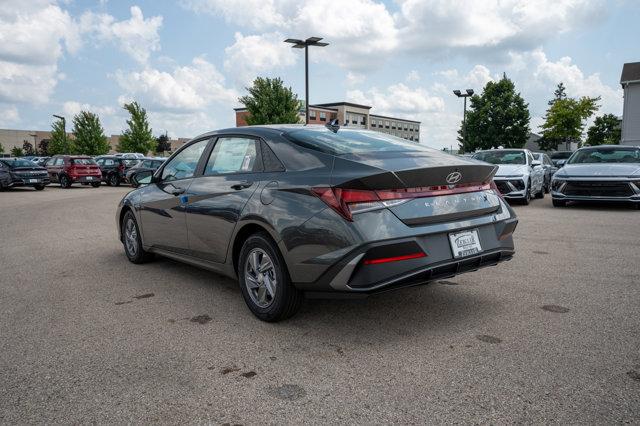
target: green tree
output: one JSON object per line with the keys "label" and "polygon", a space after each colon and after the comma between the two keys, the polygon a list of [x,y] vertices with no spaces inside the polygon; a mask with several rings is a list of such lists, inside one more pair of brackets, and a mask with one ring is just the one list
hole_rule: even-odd
{"label": "green tree", "polygon": [[554,98],[549,101],[548,100],[548,105],[553,105],[557,100],[561,100],[566,98],[567,97],[566,93],[566,89],[563,83],[561,81],[557,86],[556,90],[554,92]]}
{"label": "green tree", "polygon": [[470,108],[466,115],[466,135],[463,124],[458,132],[461,152],[473,152],[479,149],[491,149],[501,146],[505,148],[522,148],[528,139],[530,115],[528,105],[516,90],[513,82],[505,76],[501,80],[488,82],[480,95],[475,95],[470,98]]}
{"label": "green tree", "polygon": [[73,145],[73,141],[68,137],[65,131],[64,124],[62,120],[58,119],[52,123],[52,127],[51,138],[49,142],[47,151],[50,156],[61,154],[71,154],[75,153],[75,149]]}
{"label": "green tree", "polygon": [[587,119],[593,115],[598,109],[597,103],[601,98],[582,97],[581,99],[567,98],[557,99],[549,108],[545,116],[545,121],[542,126],[542,137],[538,142],[541,149],[550,151],[557,150],[559,143],[576,142],[580,142]]}
{"label": "green tree", "polygon": [[22,149],[24,153],[24,155],[31,156],[35,155],[33,144],[32,144],[26,140],[24,140]]}
{"label": "green tree", "polygon": [[151,151],[156,151],[157,142],[152,134],[152,130],[149,126],[147,118],[146,110],[140,106],[137,102],[132,102],[124,105],[124,109],[128,111],[130,115],[130,119],[126,121],[129,128],[125,130],[120,138],[117,149],[118,152],[132,152],[146,154]]}
{"label": "green tree", "polygon": [[162,153],[171,150],[171,146],[170,141],[167,135],[163,134],[156,138],[157,149],[156,147],[156,152]]}
{"label": "green tree", "polygon": [[11,156],[14,157],[20,157],[24,156],[23,150],[19,147],[15,146],[11,149]]}
{"label": "green tree", "polygon": [[590,146],[608,144],[619,144],[621,139],[621,132],[620,123],[618,117],[613,114],[605,114],[595,118],[593,125],[587,130],[587,138],[585,144]]}
{"label": "green tree", "polygon": [[247,108],[248,114],[246,121],[248,125],[279,124],[295,123],[299,122],[299,115],[300,103],[290,87],[286,88],[280,78],[265,78],[259,77],[254,80],[252,87],[245,88],[250,94],[239,98],[239,101]]}
{"label": "green tree", "polygon": [[44,156],[48,156],[49,154],[48,148],[50,140],[48,139],[43,139],[39,142],[38,147],[38,149],[39,155]]}
{"label": "green tree", "polygon": [[86,111],[82,111],[73,117],[73,131],[75,138],[75,149],[78,154],[91,155],[102,155],[108,153],[110,147],[108,143],[99,119],[96,114]]}

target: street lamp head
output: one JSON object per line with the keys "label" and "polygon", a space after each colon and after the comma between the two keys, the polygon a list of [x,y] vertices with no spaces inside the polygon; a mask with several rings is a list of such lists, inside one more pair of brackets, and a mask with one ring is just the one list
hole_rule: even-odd
{"label": "street lamp head", "polygon": [[453,92],[456,96],[460,97],[461,95],[461,91],[459,90],[453,90]]}
{"label": "street lamp head", "polygon": [[472,96],[474,94],[474,90],[472,89],[466,89],[466,93],[470,96]]}
{"label": "street lamp head", "polygon": [[305,40],[289,38],[283,41],[285,42],[293,44],[292,48],[304,48],[308,46],[326,47],[329,43],[321,42],[319,41],[323,39],[320,37],[310,37]]}
{"label": "street lamp head", "polygon": [[64,121],[65,119],[65,117],[59,115],[53,114],[53,117],[57,118]]}

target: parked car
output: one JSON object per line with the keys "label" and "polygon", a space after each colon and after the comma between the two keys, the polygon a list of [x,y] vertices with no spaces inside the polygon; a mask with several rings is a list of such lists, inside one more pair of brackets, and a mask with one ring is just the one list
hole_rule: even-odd
{"label": "parked car", "polygon": [[50,182],[46,169],[37,165],[30,161],[19,158],[0,158],[0,191],[12,187],[32,187],[38,190],[43,190]]}
{"label": "parked car", "polygon": [[127,159],[140,159],[145,157],[145,155],[140,153],[118,153],[113,155]]}
{"label": "parked car", "polygon": [[51,157],[47,156],[43,156],[45,157],[39,157],[37,163],[39,166],[44,167],[45,167],[46,163]]}
{"label": "parked car", "polygon": [[124,157],[110,156],[100,156],[95,158],[95,160],[99,167],[102,173],[102,181],[111,186],[119,186],[123,182],[127,182],[126,175],[130,163]]}
{"label": "parked car", "polygon": [[550,157],[554,165],[558,168],[559,168],[563,167],[567,160],[573,153],[573,151],[557,151],[550,154]]}
{"label": "parked car", "polygon": [[150,157],[141,159],[138,163],[127,170],[126,175],[127,179],[131,184],[132,186],[137,187],[138,185],[130,180],[133,173],[139,172],[144,170],[154,172],[163,164],[166,158],[159,158]]}
{"label": "parked car", "polygon": [[63,155],[56,155],[47,161],[46,168],[51,182],[58,182],[62,188],[69,188],[74,183],[85,183],[90,184],[94,187],[99,187],[102,176],[100,169],[93,159],[87,156]]}
{"label": "parked car", "polygon": [[554,174],[558,169],[553,163],[548,155],[544,153],[533,153],[534,160],[540,162],[544,171],[544,178],[543,185],[545,193],[550,193],[551,181]]}
{"label": "parked car", "polygon": [[494,181],[498,189],[505,198],[509,200],[515,200],[523,202],[525,205],[529,203],[532,197],[540,198],[544,198],[544,176],[545,172],[540,162],[535,160],[531,152],[527,149],[495,149],[493,150],[480,151],[475,154],[473,158],[482,161],[499,166],[498,170],[494,178]]}
{"label": "parked car", "polygon": [[261,320],[275,321],[295,314],[304,296],[360,296],[419,284],[492,265],[511,258],[514,253],[512,235],[518,221],[491,181],[497,167],[434,150],[393,136],[365,130],[319,126],[281,125],[234,128],[203,134],[181,147],[154,173],[145,170],[132,175],[132,180],[143,185],[125,196],[118,206],[116,220],[126,256],[132,263],[141,263],[158,254],[239,278],[242,294],[250,310]]}
{"label": "parked car", "polygon": [[555,173],[552,182],[552,198],[554,207],[563,207],[570,201],[601,201],[630,202],[640,209],[640,147],[614,145],[598,146],[581,148],[574,153],[563,167]]}

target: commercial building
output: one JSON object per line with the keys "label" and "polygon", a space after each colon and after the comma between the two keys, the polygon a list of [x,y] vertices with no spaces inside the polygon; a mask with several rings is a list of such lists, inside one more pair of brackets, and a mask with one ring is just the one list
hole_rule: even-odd
{"label": "commercial building", "polygon": [[[334,103],[326,103],[309,105],[309,124],[325,124],[337,118],[339,124],[343,126],[367,129],[389,134],[412,141],[420,142],[420,122],[397,117],[392,117],[374,114],[370,114],[371,106],[363,105],[347,102],[338,102]],[[235,108],[236,120],[236,127],[247,126],[246,119],[248,113],[246,108]],[[299,123],[305,123],[305,109],[303,106],[299,112]]]}
{"label": "commercial building", "polygon": [[620,83],[622,86],[624,94],[621,139],[621,144],[626,145],[640,146],[640,61],[633,63],[624,63]]}

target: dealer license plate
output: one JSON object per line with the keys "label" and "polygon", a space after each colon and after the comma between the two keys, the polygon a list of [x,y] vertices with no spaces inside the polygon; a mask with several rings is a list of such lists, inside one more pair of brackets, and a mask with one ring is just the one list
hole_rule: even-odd
{"label": "dealer license plate", "polygon": [[482,250],[477,230],[468,230],[450,234],[449,235],[450,242],[454,258],[460,258],[480,253]]}
{"label": "dealer license plate", "polygon": [[93,180],[93,177],[92,176],[88,176],[87,175],[86,180]]}
{"label": "dealer license plate", "polygon": [[40,181],[37,179],[29,179],[29,181],[28,179],[29,183],[37,183]]}

